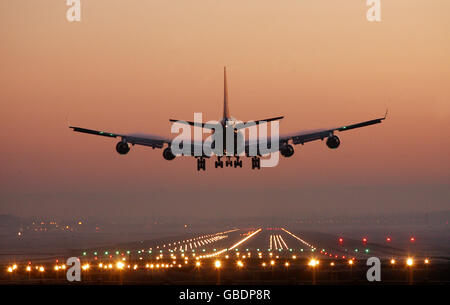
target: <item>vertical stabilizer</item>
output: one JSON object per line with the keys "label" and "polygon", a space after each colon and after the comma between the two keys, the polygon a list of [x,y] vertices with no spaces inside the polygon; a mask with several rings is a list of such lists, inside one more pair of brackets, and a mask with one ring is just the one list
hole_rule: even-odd
{"label": "vertical stabilizer", "polygon": [[224,67],[224,105],[223,114],[223,118],[226,119],[230,118],[228,104],[228,93],[227,80],[226,71],[226,67]]}

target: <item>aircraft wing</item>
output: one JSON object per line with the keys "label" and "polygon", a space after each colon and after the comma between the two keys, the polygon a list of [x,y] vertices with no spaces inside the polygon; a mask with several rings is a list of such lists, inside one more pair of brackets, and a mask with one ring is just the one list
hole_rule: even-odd
{"label": "aircraft wing", "polygon": [[386,118],[386,114],[384,117],[361,122],[348,125],[343,125],[338,127],[321,129],[301,131],[299,132],[283,136],[280,136],[280,143],[285,143],[291,140],[293,144],[302,144],[320,139],[321,140],[328,137],[336,131],[342,132],[343,131],[349,130],[381,123]]}
{"label": "aircraft wing", "polygon": [[138,145],[149,146],[153,148],[162,148],[166,142],[167,143],[170,144],[170,140],[165,138],[153,135],[137,134],[120,134],[83,128],[73,126],[69,126],[73,131],[78,132],[95,135],[114,138],[120,138],[130,144],[134,145]]}
{"label": "aircraft wing", "polygon": [[[384,117],[347,125],[343,125],[338,127],[310,130],[300,131],[292,134],[284,135],[279,137],[279,143],[278,150],[285,144],[291,142],[294,144],[302,144],[313,141],[318,140],[322,140],[334,134],[335,131],[340,131],[340,132],[381,123],[386,117],[387,111]],[[245,151],[248,152],[252,149],[256,149],[258,145],[258,141],[255,139],[245,141]],[[277,150],[270,143],[274,140],[270,138],[266,140],[268,147],[269,151],[274,152]]]}

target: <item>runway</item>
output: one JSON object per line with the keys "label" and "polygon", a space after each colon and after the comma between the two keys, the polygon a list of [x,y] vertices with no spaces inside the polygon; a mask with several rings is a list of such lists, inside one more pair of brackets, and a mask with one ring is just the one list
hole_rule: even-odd
{"label": "runway", "polygon": [[[315,232],[300,232],[282,227],[253,227],[251,228],[235,228],[218,232],[176,236],[168,238],[116,245],[111,247],[103,247],[73,251],[70,255],[80,258],[83,276],[85,283],[107,284],[124,283],[142,283],[153,284],[169,282],[178,283],[216,283],[217,281],[229,283],[285,283],[288,278],[291,283],[347,283],[355,281],[365,283],[366,260],[370,257],[378,257],[381,261],[385,281],[396,283],[432,281],[449,281],[448,270],[448,258],[425,256],[411,252],[411,248],[407,249],[398,248],[389,241],[385,244],[372,242],[367,238],[358,240]],[[3,283],[34,283],[38,282],[61,283],[66,281],[64,274],[69,266],[64,265],[67,257],[61,256],[47,259],[13,261],[2,266],[5,271],[0,278]],[[218,271],[222,276],[217,278]],[[414,269],[415,276],[411,277]]]}

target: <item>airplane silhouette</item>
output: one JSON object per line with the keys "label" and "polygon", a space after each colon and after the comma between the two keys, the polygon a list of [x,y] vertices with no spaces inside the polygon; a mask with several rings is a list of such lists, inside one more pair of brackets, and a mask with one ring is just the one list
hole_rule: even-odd
{"label": "airplane silhouette", "polygon": [[[223,168],[224,164],[222,157],[226,158],[225,167],[242,167],[242,163],[241,156],[252,157],[252,169],[261,169],[261,151],[258,145],[259,141],[246,141],[241,147],[237,143],[242,143],[243,137],[242,131],[250,126],[254,126],[283,119],[283,116],[274,117],[262,120],[244,122],[238,121],[230,115],[228,103],[228,88],[227,83],[226,68],[224,68],[224,89],[223,118],[217,122],[209,123],[186,121],[182,121],[171,119],[169,121],[175,123],[186,124],[195,127],[210,129],[214,134],[217,130],[221,130],[223,135],[222,142],[222,147],[219,151],[215,151],[216,158],[215,167]],[[337,127],[302,131],[287,135],[278,137],[278,145],[271,145],[271,139],[266,139],[270,152],[279,151],[283,157],[291,157],[294,153],[294,147],[291,145],[303,144],[313,141],[326,139],[326,145],[331,149],[335,149],[339,147],[340,143],[339,137],[334,134],[337,131],[341,132],[380,123],[387,117],[387,111],[383,117],[348,125],[344,125]],[[124,155],[130,151],[130,146],[139,145],[148,146],[154,148],[164,148],[163,153],[163,158],[167,160],[172,160],[179,156],[173,153],[172,144],[173,140],[152,135],[134,134],[121,134],[89,129],[73,126],[69,126],[73,131],[78,132],[102,136],[121,139],[116,145],[116,150],[119,154]],[[206,170],[206,159],[212,156],[204,153],[197,155],[193,154],[194,148],[199,145],[203,147],[203,143],[185,143],[182,144],[190,144],[192,154],[187,154],[197,158],[197,171]],[[232,148],[227,150],[227,134],[234,134],[233,144]],[[255,155],[250,154],[251,151],[256,151]]]}

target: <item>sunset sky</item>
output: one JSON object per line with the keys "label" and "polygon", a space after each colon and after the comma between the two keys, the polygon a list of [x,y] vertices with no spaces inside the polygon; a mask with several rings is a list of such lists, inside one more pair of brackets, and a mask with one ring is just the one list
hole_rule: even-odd
{"label": "sunset sky", "polygon": [[[2,0],[0,4],[0,137],[2,145],[0,180],[0,214],[9,213],[23,216],[54,215],[58,217],[83,216],[158,216],[211,218],[245,216],[290,216],[361,214],[448,210],[450,206],[450,19],[450,0],[408,0],[382,1],[382,21],[373,23],[366,21],[366,0],[333,1],[319,0],[108,0],[82,0],[81,22],[67,22],[65,1]],[[169,162],[162,158],[162,150],[136,146],[124,157],[114,151],[117,140],[75,133],[67,127],[68,117],[72,125],[120,133],[139,132],[170,136],[169,118],[193,120],[193,112],[202,112],[204,120],[221,119],[223,96],[223,66],[227,66],[230,109],[233,116],[243,121],[285,115],[279,127],[281,134],[307,129],[336,126],[381,117],[389,107],[389,118],[382,124],[337,134],[342,142],[338,150],[331,150],[321,141],[296,146],[293,158],[282,158],[278,167],[251,171],[251,160],[244,160],[243,169],[214,169],[213,160],[207,161],[207,172],[197,172],[194,158],[182,158]]]}

